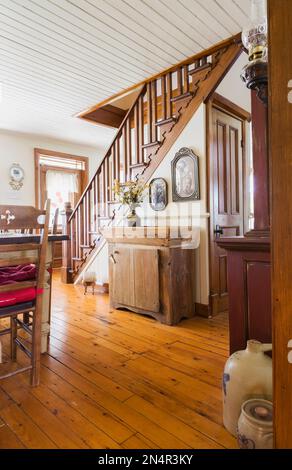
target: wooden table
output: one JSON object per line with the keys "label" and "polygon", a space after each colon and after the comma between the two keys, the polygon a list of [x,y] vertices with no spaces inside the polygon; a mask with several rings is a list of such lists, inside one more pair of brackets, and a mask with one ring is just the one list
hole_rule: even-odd
{"label": "wooden table", "polygon": [[[45,282],[43,296],[42,326],[41,351],[43,353],[47,352],[48,340],[50,329],[50,316],[51,282],[52,277],[51,277],[53,257],[53,248],[54,242],[68,240],[68,236],[60,234],[49,235],[48,240],[48,244],[46,260],[46,269]],[[39,241],[40,235],[22,234],[1,233],[0,236],[0,245],[8,245],[24,243],[35,243]],[[13,253],[11,251],[7,253],[1,253],[1,257],[9,259],[13,255],[14,259],[18,256],[23,256],[23,253],[17,252]]]}

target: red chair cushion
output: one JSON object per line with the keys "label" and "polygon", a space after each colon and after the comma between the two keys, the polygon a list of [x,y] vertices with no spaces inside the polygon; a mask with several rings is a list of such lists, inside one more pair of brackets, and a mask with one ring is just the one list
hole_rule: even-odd
{"label": "red chair cushion", "polygon": [[36,266],[33,264],[25,264],[27,265],[22,265],[3,267],[0,268],[0,285],[10,284],[12,283],[35,279],[36,275]]}
{"label": "red chair cushion", "polygon": [[27,288],[9,292],[0,293],[0,308],[18,304],[18,303],[22,303],[34,300],[36,298],[37,294],[41,293],[42,290],[37,291],[37,289],[30,287],[31,288]]}

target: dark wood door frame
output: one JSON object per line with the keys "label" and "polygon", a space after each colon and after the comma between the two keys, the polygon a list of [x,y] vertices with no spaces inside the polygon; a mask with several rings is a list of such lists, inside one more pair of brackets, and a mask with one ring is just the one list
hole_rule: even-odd
{"label": "dark wood door frame", "polygon": [[[226,98],[217,93],[213,93],[209,100],[206,103],[206,143],[207,147],[206,151],[207,157],[207,210],[210,214],[209,223],[209,280],[210,286],[212,285],[211,272],[212,267],[211,266],[211,229],[213,232],[214,226],[213,201],[213,189],[211,186],[211,161],[212,163],[211,154],[212,150],[213,134],[212,116],[213,108],[217,109],[241,121],[242,125],[242,137],[243,145],[242,149],[243,153],[243,189],[244,193],[243,197],[244,215],[244,233],[248,227],[248,216],[246,211],[248,190],[247,186],[246,169],[246,123],[251,121],[251,114]],[[213,300],[210,293],[209,302],[209,310],[212,315],[213,312]]]}
{"label": "dark wood door frame", "polygon": [[292,434],[291,430],[292,416],[292,293],[292,232],[291,228],[292,214],[292,200],[291,196],[292,178],[292,136],[291,132],[292,118],[292,103],[289,95],[292,76],[292,57],[289,42],[291,35],[292,13],[290,0],[268,0],[269,22],[268,28],[269,36],[269,139],[271,194],[272,277],[272,312],[273,334],[273,369],[274,391],[274,440],[276,448],[287,448],[292,449]]}

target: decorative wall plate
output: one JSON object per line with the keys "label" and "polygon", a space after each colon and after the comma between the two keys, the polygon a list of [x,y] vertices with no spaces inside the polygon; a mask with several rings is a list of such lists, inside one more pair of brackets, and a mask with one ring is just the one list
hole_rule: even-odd
{"label": "decorative wall plate", "polygon": [[13,163],[9,170],[10,179],[9,183],[13,190],[19,190],[23,185],[24,175],[24,171],[22,167],[17,163]]}

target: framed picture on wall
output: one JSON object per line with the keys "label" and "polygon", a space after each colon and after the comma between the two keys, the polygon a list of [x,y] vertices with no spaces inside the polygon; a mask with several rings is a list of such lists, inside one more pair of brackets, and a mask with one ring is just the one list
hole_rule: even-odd
{"label": "framed picture on wall", "polygon": [[173,201],[200,200],[199,175],[199,158],[191,149],[183,147],[179,150],[172,161],[172,197]]}
{"label": "framed picture on wall", "polygon": [[161,211],[165,209],[167,205],[168,201],[167,188],[167,182],[162,178],[155,178],[153,179],[152,179],[149,185],[149,202],[152,209],[156,211]]}

